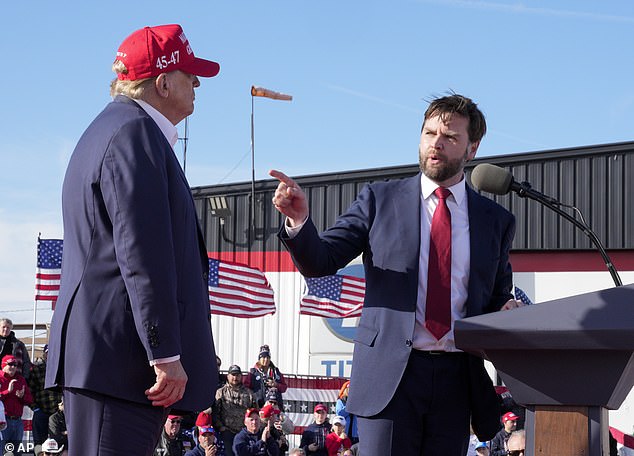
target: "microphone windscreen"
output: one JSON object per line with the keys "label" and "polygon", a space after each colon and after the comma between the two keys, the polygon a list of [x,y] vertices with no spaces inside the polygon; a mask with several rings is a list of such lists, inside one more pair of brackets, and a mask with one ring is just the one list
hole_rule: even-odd
{"label": "microphone windscreen", "polygon": [[514,178],[510,172],[500,167],[490,164],[484,163],[476,166],[471,174],[471,180],[474,186],[479,190],[498,195],[503,195],[509,192]]}

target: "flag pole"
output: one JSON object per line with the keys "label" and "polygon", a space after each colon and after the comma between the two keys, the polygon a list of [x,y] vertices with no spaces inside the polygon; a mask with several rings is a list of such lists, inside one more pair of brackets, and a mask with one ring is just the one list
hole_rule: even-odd
{"label": "flag pole", "polygon": [[252,86],[251,93],[251,166],[251,194],[250,215],[248,235],[248,245],[250,246],[255,237],[255,170],[254,147],[254,102],[255,94]]}
{"label": "flag pole", "polygon": [[251,206],[249,226],[249,233],[248,240],[250,245],[253,240],[255,240],[255,169],[254,146],[254,97],[264,97],[279,100],[292,101],[292,96],[260,87],[252,86],[251,89],[251,165]]}
{"label": "flag pole", "polygon": [[[32,361],[35,361],[35,339],[36,335],[37,313],[37,299],[34,299],[33,316],[32,338],[31,347],[31,357]],[[39,257],[40,241],[41,233],[39,231],[37,241],[36,264],[37,262],[37,257]],[[37,269],[37,263],[36,266]]]}

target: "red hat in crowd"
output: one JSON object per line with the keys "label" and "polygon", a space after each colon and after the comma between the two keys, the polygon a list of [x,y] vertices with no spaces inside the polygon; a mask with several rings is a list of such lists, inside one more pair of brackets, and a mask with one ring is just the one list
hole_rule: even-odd
{"label": "red hat in crowd", "polygon": [[515,421],[519,419],[519,417],[512,412],[507,412],[507,413],[503,415],[502,420],[503,423],[505,423],[509,421]]}
{"label": "red hat in crowd", "polygon": [[171,414],[166,417],[171,421],[173,421],[177,419],[181,419],[183,418],[179,415],[175,415]]}
{"label": "red hat in crowd", "polygon": [[121,61],[128,70],[126,74],[121,73],[117,76],[119,80],[127,80],[131,81],[158,76],[163,73],[179,70],[201,77],[213,77],[219,73],[220,65],[216,62],[195,57],[190,45],[180,25],[176,24],[142,28],[134,32],[125,39],[118,49],[115,61]]}
{"label": "red hat in crowd", "polygon": [[245,413],[245,418],[249,418],[253,413],[258,413],[258,409],[256,408],[248,408]]}
{"label": "red hat in crowd", "polygon": [[17,358],[15,356],[11,355],[5,355],[2,359],[1,368],[4,368],[8,363],[13,362],[17,362]]}
{"label": "red hat in crowd", "polygon": [[197,417],[195,424],[197,427],[212,426],[212,415],[204,412],[200,412]]}
{"label": "red hat in crowd", "polygon": [[260,411],[262,418],[269,418],[274,414],[280,415],[281,411],[276,407],[275,407],[271,404],[267,404]]}
{"label": "red hat in crowd", "polygon": [[319,403],[321,404],[317,404],[314,408],[314,412],[323,411],[328,412],[328,411],[327,407],[323,404]]}

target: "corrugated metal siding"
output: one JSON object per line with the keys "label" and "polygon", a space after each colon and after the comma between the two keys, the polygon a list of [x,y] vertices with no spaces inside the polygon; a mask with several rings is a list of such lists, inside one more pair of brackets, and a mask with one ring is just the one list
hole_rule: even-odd
{"label": "corrugated metal siding", "polygon": [[[510,170],[518,183],[527,180],[536,189],[563,202],[577,207],[608,249],[633,249],[634,243],[634,142],[475,159],[467,168],[467,174],[477,164],[485,162],[492,163]],[[274,180],[256,182],[256,237],[249,243],[250,183],[243,183],[193,188],[193,192],[205,234],[208,250],[223,252],[245,252],[278,251],[282,248],[275,235],[282,220],[270,203],[276,184]],[[311,214],[318,229],[323,229],[331,225],[337,216],[349,206],[365,183],[380,180],[403,178],[418,173],[418,165],[405,166],[324,174],[300,177],[296,179],[309,195]],[[583,233],[548,209],[535,202],[514,195],[497,196],[486,194],[514,213],[517,220],[517,230],[513,246],[517,250],[592,249],[592,244]],[[225,195],[233,215],[226,220],[223,233],[220,219],[211,215],[207,197]]]}

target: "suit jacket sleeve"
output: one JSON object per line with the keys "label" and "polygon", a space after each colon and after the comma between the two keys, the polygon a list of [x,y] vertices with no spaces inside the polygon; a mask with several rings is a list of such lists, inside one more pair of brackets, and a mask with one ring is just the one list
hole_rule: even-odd
{"label": "suit jacket sleeve", "polygon": [[179,318],[176,296],[176,276],[175,253],[171,234],[173,229],[170,216],[168,179],[165,166],[166,154],[173,153],[164,137],[157,132],[157,127],[150,118],[141,118],[133,122],[127,122],[113,138],[104,158],[102,167],[101,192],[112,226],[117,261],[128,292],[136,330],[150,360],[170,357],[181,353],[180,341]]}

